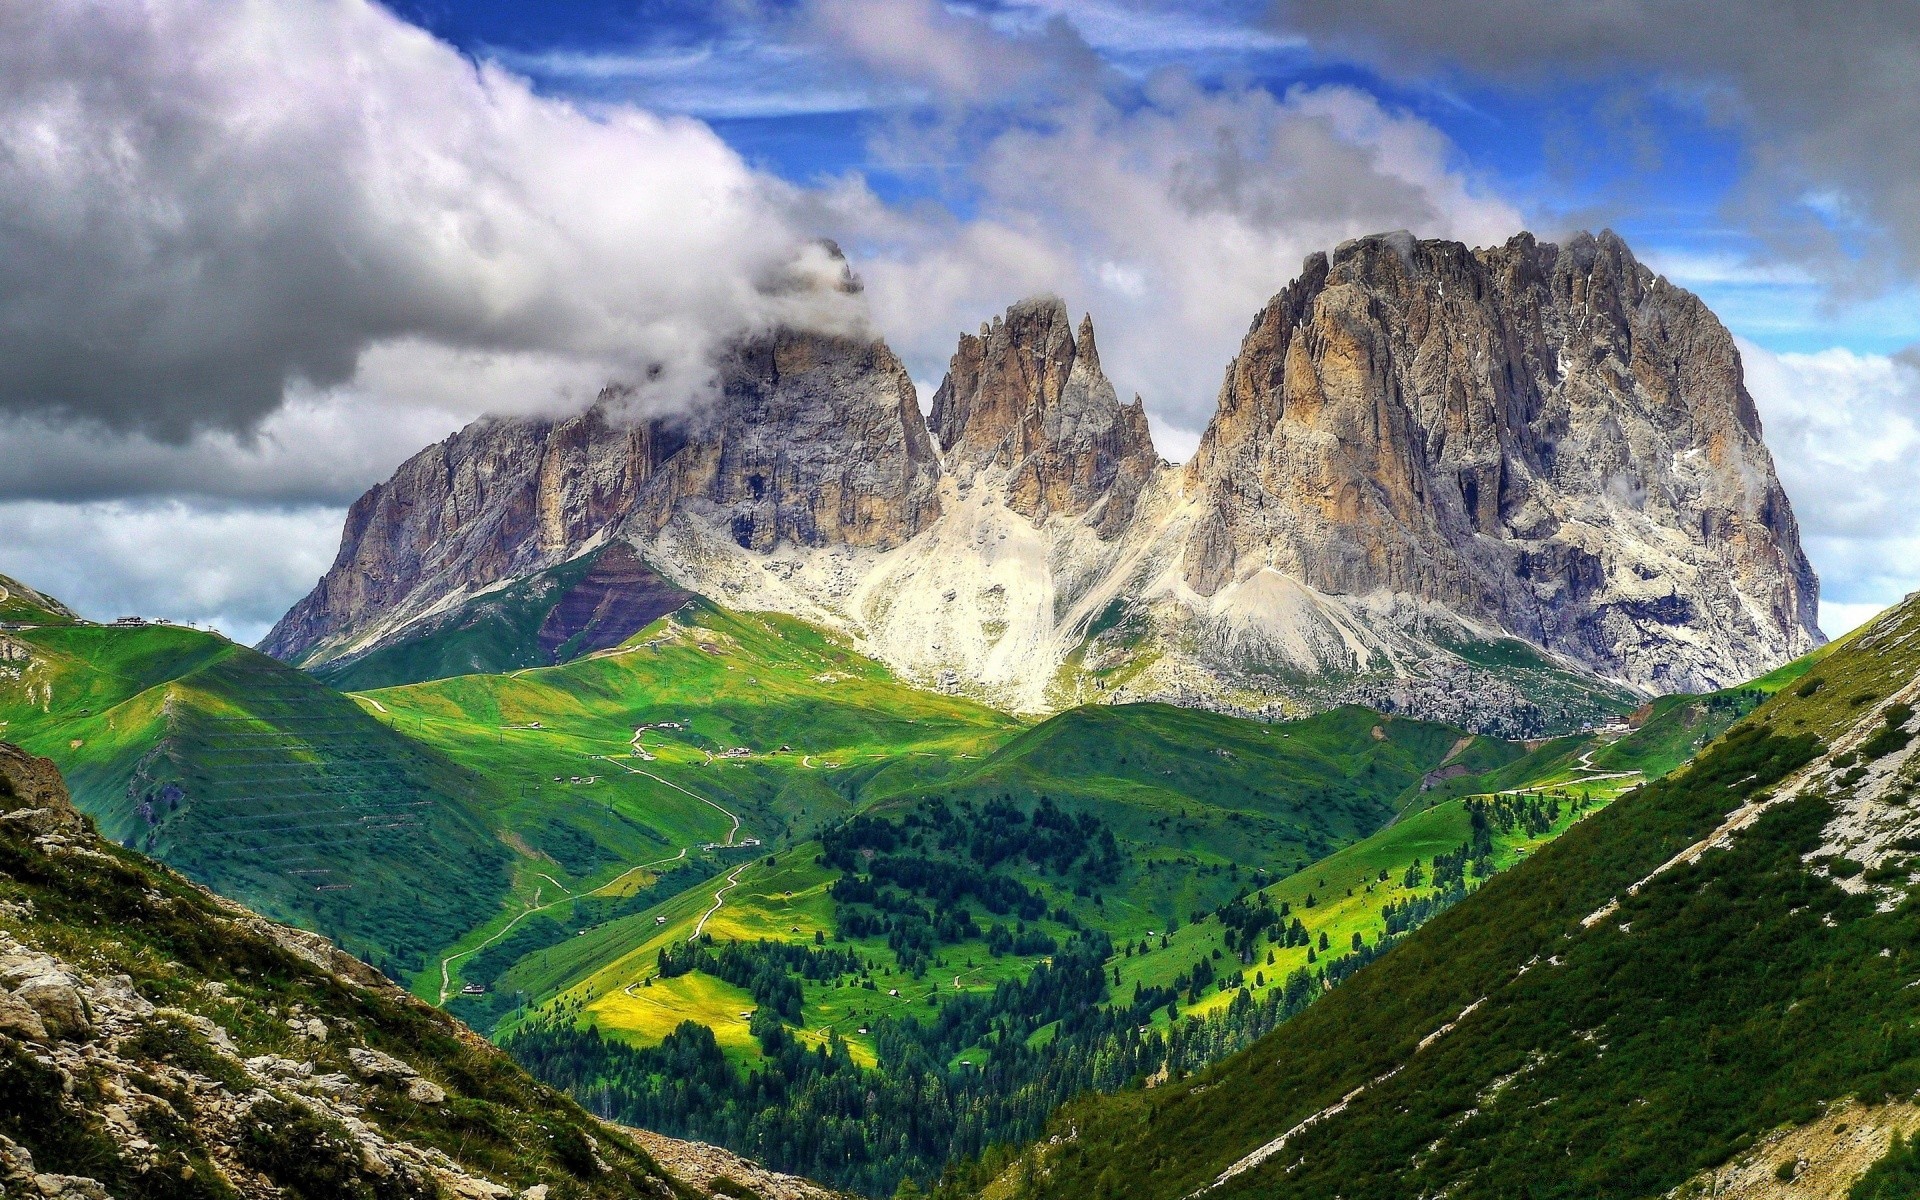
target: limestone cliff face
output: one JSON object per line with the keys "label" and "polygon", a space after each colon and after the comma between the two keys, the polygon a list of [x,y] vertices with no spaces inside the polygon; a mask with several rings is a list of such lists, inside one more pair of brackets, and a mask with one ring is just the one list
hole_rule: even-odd
{"label": "limestone cliff face", "polygon": [[1064,303],[1053,296],[1021,301],[975,335],[963,335],[932,405],[931,421],[950,469],[965,481],[987,468],[1002,476],[1007,507],[1036,520],[1057,514],[1078,518],[1100,505],[1094,521],[1103,537],[1113,537],[1130,521],[1137,496],[1158,466],[1142,402],[1123,407],[1100,366],[1090,314],[1083,318],[1076,338]]}
{"label": "limestone cliff face", "polygon": [[1611,232],[1555,247],[1523,235],[1488,251],[1394,234],[1360,240],[1309,260],[1302,275],[1262,311],[1225,376],[1217,414],[1185,472],[1205,511],[1183,550],[1182,579],[1199,597],[1217,597],[1270,570],[1332,596],[1398,595],[1423,601],[1652,691],[1720,686],[1817,645],[1817,586],[1767,450],[1731,337],[1698,298],[1652,275]]}
{"label": "limestone cliff face", "polygon": [[365,647],[447,601],[573,558],[615,536],[645,543],[681,512],[717,525],[742,546],[763,550],[781,540],[804,546],[889,547],[910,538],[938,511],[938,460],[905,369],[883,343],[785,331],[753,341],[721,366],[717,399],[691,418],[621,420],[621,395],[612,389],[588,412],[568,419],[485,419],[415,456],[351,507],[335,564],[312,592],[275,625],[261,649],[292,662],[334,657]]}

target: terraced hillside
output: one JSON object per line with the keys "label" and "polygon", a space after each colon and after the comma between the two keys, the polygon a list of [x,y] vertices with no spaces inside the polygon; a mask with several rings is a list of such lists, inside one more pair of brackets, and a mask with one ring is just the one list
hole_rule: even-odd
{"label": "terraced hillside", "polygon": [[66,619],[57,623],[17,621],[1,635],[0,732],[34,751],[54,758],[69,776],[78,802],[113,840],[146,851],[226,895],[237,897],[280,919],[317,929],[391,972],[424,969],[433,951],[464,933],[474,913],[499,906],[507,890],[509,851],[477,815],[496,788],[489,778],[391,730],[346,698],[301,673],[213,634],[167,625],[103,626]]}
{"label": "terraced hillside", "polygon": [[1790,678],[1763,680],[1775,694],[1681,771],[1632,791],[1476,891],[1245,1052],[1184,1080],[1082,1101],[1054,1119],[1055,1138],[994,1169],[955,1176],[948,1190],[998,1196],[1558,1197],[1900,1195],[1916,1164],[1896,1137],[1920,1127],[1920,1000],[1913,985],[1920,972],[1920,825],[1913,705],[1920,696],[1920,603],[1908,602]]}

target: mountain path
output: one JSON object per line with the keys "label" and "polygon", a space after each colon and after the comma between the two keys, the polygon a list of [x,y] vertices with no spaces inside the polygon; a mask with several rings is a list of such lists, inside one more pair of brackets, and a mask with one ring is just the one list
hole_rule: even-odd
{"label": "mountain path", "polygon": [[[454,953],[443,958],[441,964],[441,980],[438,1005],[445,1006],[451,992],[450,968],[454,962],[478,953],[502,938],[524,919],[539,912],[570,902],[578,897],[543,872],[535,873],[560,888],[565,895],[560,899],[544,904],[539,903],[540,889],[536,888],[534,900],[496,933],[471,949]],[[678,855],[634,866],[614,879],[587,893],[591,895],[605,890],[634,872],[686,858],[688,848],[682,848]]]}
{"label": "mountain path", "polygon": [[[534,902],[517,914],[495,934],[471,949],[446,956],[441,961],[438,1005],[445,1006],[451,994],[451,964],[475,954],[501,939],[528,916],[573,901],[578,896],[545,872],[533,872],[565,893],[562,898],[546,904],[539,904],[540,892],[536,889]],[[725,815],[732,822],[722,846],[733,847],[743,824],[740,817],[717,802],[649,772],[632,767],[610,756],[594,755],[590,757],[609,762],[701,801]],[[724,907],[724,894],[737,884],[748,864],[740,864],[728,877],[727,883],[715,893],[715,904],[700,920],[689,940],[699,937],[709,919]],[[632,867],[613,879],[586,893],[590,895],[605,891],[635,872],[687,858],[691,847],[682,847],[677,855]]]}

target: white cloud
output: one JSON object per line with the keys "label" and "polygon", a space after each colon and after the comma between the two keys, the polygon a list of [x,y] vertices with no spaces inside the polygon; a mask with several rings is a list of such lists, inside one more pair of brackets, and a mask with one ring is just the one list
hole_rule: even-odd
{"label": "white cloud", "polygon": [[10,575],[73,606],[83,616],[104,620],[132,614],[212,625],[243,644],[259,640],[292,598],[310,588],[332,559],[345,509],[319,506],[293,509],[195,506],[176,501],[142,502],[106,501],[77,504],[19,501],[0,504],[0,527],[7,530],[6,546],[0,552],[0,574]]}
{"label": "white cloud", "polygon": [[[204,428],[244,429],[278,407],[296,380],[322,389],[352,382],[367,356],[410,346],[444,354],[525,355],[583,401],[611,377],[654,377],[663,397],[697,390],[715,340],[778,320],[848,320],[848,313],[818,314],[783,278],[823,265],[785,216],[781,188],[750,169],[702,123],[615,106],[589,114],[492,65],[479,66],[368,0],[293,0],[269,5],[173,0],[134,5],[54,0],[0,11],[0,254],[0,409],[78,416],[176,438]],[[474,411],[498,397],[473,395]]]}
{"label": "white cloud", "polygon": [[1920,586],[1920,533],[1913,520],[1920,507],[1920,479],[1910,467],[1920,453],[1920,367],[1907,356],[1869,355],[1837,348],[1809,354],[1777,354],[1741,339],[1747,383],[1759,409],[1781,479],[1793,501],[1808,554],[1822,580],[1824,621],[1831,610],[1837,623],[1856,621],[1863,611],[1891,604]]}
{"label": "white cloud", "polygon": [[[1431,125],[1349,87],[1297,88],[1280,97],[1258,88],[1215,91],[1163,74],[1137,104],[1090,91],[986,137],[969,154],[976,215],[962,222],[943,209],[888,209],[855,179],[818,198],[822,220],[848,245],[868,286],[875,321],[921,375],[938,375],[957,335],[1030,292],[1053,291],[1095,315],[1104,366],[1122,390],[1139,390],[1171,443],[1189,445],[1212,413],[1221,375],[1253,315],[1298,272],[1304,256],[1353,236],[1399,228],[1482,243],[1501,240],[1524,225],[1516,209],[1485,192],[1459,170],[1453,145]],[[899,131],[891,152],[910,156],[912,131]]]}
{"label": "white cloud", "polygon": [[1820,603],[1820,625],[1823,632],[1831,639],[1836,639],[1870,620],[1887,607],[1877,603],[1850,603],[1830,602],[1823,599]]}

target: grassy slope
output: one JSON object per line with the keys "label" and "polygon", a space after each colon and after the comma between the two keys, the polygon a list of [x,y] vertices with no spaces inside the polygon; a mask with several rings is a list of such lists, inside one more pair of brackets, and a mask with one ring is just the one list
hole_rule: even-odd
{"label": "grassy slope", "polygon": [[[233,1095],[264,1091],[242,1071],[239,1058],[273,1054],[309,1064],[314,1074],[356,1078],[348,1049],[364,1046],[405,1060],[449,1093],[442,1105],[420,1105],[391,1090],[370,1089],[353,1113],[385,1138],[440,1152],[466,1171],[505,1185],[503,1196],[540,1183],[577,1200],[690,1195],[624,1133],[602,1124],[449,1019],[354,966],[318,966],[319,956],[138,854],[86,836],[74,850],[50,851],[37,845],[28,825],[0,822],[0,927],[29,946],[79,966],[96,979],[120,975],[141,997],[162,1008],[131,1036],[112,1038],[112,1053],[149,1069],[136,1076],[141,1091],[115,1086],[95,1053],[59,1048],[64,1067],[55,1069],[47,1048],[26,1045],[15,1025],[0,1035],[0,1131],[27,1148],[38,1171],[90,1176],[128,1200],[231,1200],[236,1152],[255,1170],[239,1176],[257,1190],[268,1182],[290,1195],[326,1200],[434,1194],[383,1166],[376,1172],[333,1144],[302,1140],[293,1159],[249,1157],[247,1148],[272,1136],[237,1106],[238,1121],[208,1117]],[[290,1013],[326,1023],[324,1043],[297,1038],[285,1018]],[[145,1153],[122,1153],[131,1135],[108,1136],[107,1120],[137,1122]],[[217,1027],[232,1046],[224,1056],[198,1031]],[[345,1131],[307,1119],[299,1137]],[[0,810],[20,807],[0,773]],[[596,1170],[586,1138],[613,1169]]]}
{"label": "grassy slope", "polygon": [[75,623],[76,617],[64,605],[5,575],[0,575],[0,623],[20,623],[36,625]]}
{"label": "grassy slope", "polygon": [[341,690],[354,691],[468,674],[501,673],[545,663],[538,646],[538,630],[560,596],[592,568],[595,555],[584,556],[466,602],[459,610],[435,620],[431,631],[387,646],[346,662],[327,662],[311,668],[315,675]]}
{"label": "grassy slope", "polygon": [[[1458,801],[1375,834],[1419,789],[1422,776],[1448,760],[1481,772],[1503,768],[1526,753],[1519,745],[1465,736],[1455,728],[1348,709],[1274,726],[1159,704],[1076,709],[1013,737],[974,767],[936,785],[876,797],[867,811],[885,816],[933,799],[1012,797],[1025,806],[1046,795],[1068,810],[1092,812],[1114,828],[1127,852],[1122,877],[1098,891],[1098,904],[1034,868],[1014,868],[1017,876],[1086,922],[1125,940],[1180,927],[1171,950],[1117,960],[1125,995],[1136,980],[1162,984],[1220,942],[1217,920],[1185,929],[1188,913],[1209,912],[1254,881],[1256,868],[1281,876],[1339,846],[1333,859],[1273,886],[1274,896],[1298,901],[1327,863],[1372,872],[1390,858],[1396,880],[1414,856],[1455,849],[1464,838],[1466,811]],[[685,940],[713,907],[717,879],[661,904],[530,954],[499,981],[537,1003],[573,1004],[602,1029],[643,1042],[656,1041],[684,1017],[708,1024],[740,1061],[754,1057],[738,995],[677,979],[649,984],[660,947]],[[877,992],[808,984],[804,1031],[815,1039],[834,1027],[861,1057],[873,1049],[858,1029],[872,1017],[922,1011],[929,993],[984,990],[1030,969],[1037,957],[992,957],[981,940],[941,946],[936,966],[920,979],[903,974],[881,938],[850,943],[876,967]],[[835,937],[834,907],[825,890],[839,872],[813,863],[817,847],[808,843],[747,864],[704,930],[717,938],[811,941],[816,931]],[[1362,890],[1359,902],[1322,910],[1341,937],[1378,927],[1380,902]],[[1504,838],[1496,866],[1509,865],[1528,841]],[[1295,948],[1273,982],[1305,952]],[[1064,937],[1065,929],[1048,920],[1039,927]],[[1201,1008],[1227,1002],[1216,992]]]}
{"label": "grassy slope", "polygon": [[[1492,882],[1248,1051],[1185,1083],[1080,1102],[1056,1120],[1067,1141],[1038,1150],[995,1183],[995,1195],[1183,1197],[1317,1111],[1350,1096],[1343,1110],[1294,1134],[1281,1151],[1209,1194],[1359,1198],[1415,1195],[1631,1197],[1660,1194],[1740,1152],[1774,1125],[1809,1120],[1821,1103],[1856,1093],[1868,1101],[1920,1088],[1920,998],[1909,986],[1920,952],[1920,905],[1911,897],[1885,913],[1802,864],[1831,808],[1819,793],[1779,805],[1696,864],[1675,866],[1629,892],[1658,867],[1920,673],[1920,606],[1910,605],[1809,668],[1767,682],[1777,688],[1804,674],[1683,771],[1630,793]],[[1582,919],[1616,899],[1620,908],[1589,924]]]}
{"label": "grassy slope", "polygon": [[[369,712],[495,781],[497,798],[485,815],[527,851],[513,903],[454,947],[466,951],[493,937],[530,902],[551,903],[560,887],[581,893],[617,891],[636,863],[701,859],[705,844],[756,839],[769,845],[803,839],[853,810],[869,793],[922,785],[979,757],[1020,728],[1018,721],[976,704],[909,688],[829,635],[795,620],[772,615],[735,615],[699,603],[656,623],[621,648],[559,666],[495,675],[465,676],[369,692],[359,699]],[[628,915],[566,947],[571,963],[589,946],[615,952],[642,920]],[[546,990],[543,972],[531,986],[516,976],[502,985],[537,993]],[[695,885],[678,904],[690,908],[713,890]],[[714,870],[739,860],[723,852],[705,856]],[[420,978],[422,995],[438,991],[437,972]],[[635,729],[648,726],[638,743],[645,757],[634,755]],[[571,936],[555,925],[552,941]],[[569,907],[545,915],[572,918]]]}
{"label": "grassy slope", "polygon": [[[1249,865],[1304,865],[1384,824],[1398,811],[1407,790],[1447,759],[1465,735],[1449,725],[1382,716],[1349,706],[1303,720],[1272,725],[1161,704],[1084,707],[1068,711],[1015,738],[976,769],[947,783],[945,793],[983,797],[1004,793],[1111,807],[1117,835]],[[1517,754],[1511,744],[1478,737],[1460,749],[1507,758]]]}
{"label": "grassy slope", "polygon": [[96,817],[107,836],[148,851],[212,887],[282,919],[319,929],[393,971],[423,966],[432,950],[462,933],[472,911],[496,906],[505,889],[507,852],[473,814],[475,802],[492,792],[486,778],[388,730],[354,703],[298,672],[212,634],[170,626],[121,627],[69,624],[9,633],[33,657],[16,678],[0,680],[0,721],[6,736],[56,761],[69,776],[78,805]]}

